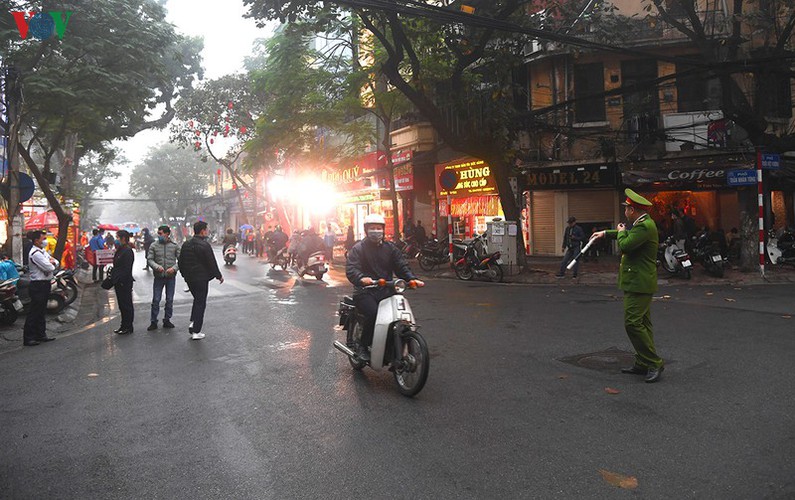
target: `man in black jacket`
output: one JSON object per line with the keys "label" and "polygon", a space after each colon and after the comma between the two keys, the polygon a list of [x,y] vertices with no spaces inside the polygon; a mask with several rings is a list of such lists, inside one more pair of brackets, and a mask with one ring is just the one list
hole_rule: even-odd
{"label": "man in black jacket", "polygon": [[370,214],[365,218],[364,225],[366,237],[355,245],[348,253],[346,272],[346,276],[355,287],[353,298],[357,310],[365,316],[365,322],[362,326],[362,339],[359,357],[364,360],[369,360],[368,349],[372,341],[379,301],[394,294],[392,288],[363,288],[375,284],[379,279],[392,280],[394,274],[405,280],[415,280],[418,287],[425,286],[422,281],[417,280],[399,249],[389,242],[384,240],[385,221],[382,215]]}
{"label": "man in black jacket", "polygon": [[184,243],[180,253],[178,266],[194,299],[190,319],[189,331],[192,340],[204,339],[205,335],[201,332],[206,305],[209,283],[213,278],[218,279],[221,284],[225,281],[219,269],[211,246],[207,239],[208,231],[206,222],[200,221],[194,224],[194,237]]}

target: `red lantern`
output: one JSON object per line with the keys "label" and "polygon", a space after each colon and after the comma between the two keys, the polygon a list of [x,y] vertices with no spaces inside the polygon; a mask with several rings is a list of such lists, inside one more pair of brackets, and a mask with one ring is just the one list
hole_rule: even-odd
{"label": "red lantern", "polygon": [[247,130],[247,129],[245,126],[241,126],[240,129],[240,133],[242,134],[246,134]]}
{"label": "red lantern", "polygon": [[233,109],[233,102],[230,101],[228,104],[228,109]]}
{"label": "red lantern", "polygon": [[214,139],[211,138],[209,141],[210,144],[213,144],[214,143]]}
{"label": "red lantern", "polygon": [[202,133],[198,130],[195,131],[196,136],[200,136],[201,134]]}
{"label": "red lantern", "polygon": [[192,124],[195,123],[191,120],[190,122],[189,120],[188,126],[189,124],[189,128],[193,128],[194,125]]}

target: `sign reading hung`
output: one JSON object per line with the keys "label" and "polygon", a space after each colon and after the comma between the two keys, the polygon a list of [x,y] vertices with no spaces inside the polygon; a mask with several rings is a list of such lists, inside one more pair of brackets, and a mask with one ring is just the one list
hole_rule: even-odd
{"label": "sign reading hung", "polygon": [[[444,164],[437,164],[435,168],[436,178],[436,187],[438,196],[443,197],[449,194],[454,197],[461,197],[489,195],[494,195],[498,194],[496,183],[492,172],[490,166],[481,160],[472,159],[467,161]],[[445,170],[452,170],[457,174],[458,182],[455,188],[448,191],[439,184],[439,176]]]}

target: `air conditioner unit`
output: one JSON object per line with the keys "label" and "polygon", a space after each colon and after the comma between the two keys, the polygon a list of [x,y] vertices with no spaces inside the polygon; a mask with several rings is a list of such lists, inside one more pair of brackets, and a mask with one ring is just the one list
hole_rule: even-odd
{"label": "air conditioner unit", "polygon": [[540,41],[534,39],[524,45],[523,50],[523,56],[528,57],[534,54],[543,50],[545,45]]}

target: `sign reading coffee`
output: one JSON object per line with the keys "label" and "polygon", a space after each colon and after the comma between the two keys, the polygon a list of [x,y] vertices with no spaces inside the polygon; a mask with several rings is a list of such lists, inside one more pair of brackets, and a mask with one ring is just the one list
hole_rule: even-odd
{"label": "sign reading coffee", "polygon": [[622,181],[624,185],[633,186],[656,186],[670,188],[702,189],[723,187],[727,186],[727,170],[723,168],[683,168],[668,170],[642,171],[638,170],[630,170],[622,172]]}

